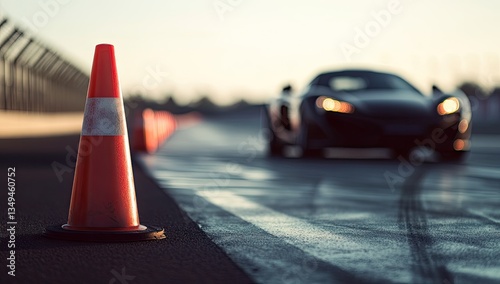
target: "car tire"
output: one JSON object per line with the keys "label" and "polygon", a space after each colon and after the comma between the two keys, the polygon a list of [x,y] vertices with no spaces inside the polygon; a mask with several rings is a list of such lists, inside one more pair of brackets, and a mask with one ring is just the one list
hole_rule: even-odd
{"label": "car tire", "polygon": [[284,145],[276,136],[272,130],[271,130],[269,142],[268,147],[268,155],[272,157],[279,157],[283,156]]}
{"label": "car tire", "polygon": [[268,156],[273,157],[278,157],[283,156],[284,145],[275,134],[275,133],[271,124],[272,122],[269,116],[268,110],[264,109],[261,114],[262,120],[262,124],[263,130],[267,131],[268,137],[268,147],[267,152]]}
{"label": "car tire", "polygon": [[301,146],[302,152],[302,157],[307,158],[313,158],[322,157],[323,152],[322,149],[315,149],[311,148],[310,143],[311,138],[310,137],[309,130],[309,126],[303,120],[300,125],[300,138],[299,145]]}

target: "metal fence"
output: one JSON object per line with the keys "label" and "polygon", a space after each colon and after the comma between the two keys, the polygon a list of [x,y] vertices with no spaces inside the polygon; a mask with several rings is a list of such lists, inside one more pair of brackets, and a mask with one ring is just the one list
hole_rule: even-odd
{"label": "metal fence", "polygon": [[82,111],[84,106],[89,77],[78,68],[49,48],[21,30],[4,18],[0,20],[0,110],[11,110],[39,112]]}

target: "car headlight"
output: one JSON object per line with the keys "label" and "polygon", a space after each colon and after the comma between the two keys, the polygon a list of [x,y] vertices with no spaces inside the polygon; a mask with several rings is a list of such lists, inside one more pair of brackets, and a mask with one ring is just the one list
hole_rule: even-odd
{"label": "car headlight", "polygon": [[437,106],[437,110],[438,114],[442,115],[446,115],[456,113],[460,108],[460,103],[458,99],[454,97],[452,97],[447,99],[442,102]]}
{"label": "car headlight", "polygon": [[322,96],[317,98],[316,103],[317,107],[326,111],[344,113],[353,113],[354,111],[354,106],[348,102],[340,101],[328,97]]}

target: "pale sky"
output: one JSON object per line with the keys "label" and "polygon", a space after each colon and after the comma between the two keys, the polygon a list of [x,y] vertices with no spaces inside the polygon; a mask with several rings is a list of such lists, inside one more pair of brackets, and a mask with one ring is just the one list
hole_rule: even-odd
{"label": "pale sky", "polygon": [[33,36],[48,44],[86,71],[90,71],[95,44],[108,43],[115,45],[121,85],[125,94],[138,90],[148,93],[151,98],[158,98],[167,93],[173,93],[178,101],[186,103],[208,93],[215,101],[224,104],[243,98],[253,102],[263,102],[276,95],[284,84],[291,83],[298,89],[304,87],[318,72],[345,67],[375,67],[380,70],[394,71],[426,91],[434,81],[447,91],[466,78],[471,78],[488,86],[500,81],[500,19],[500,1],[486,0],[467,1],[457,0],[358,0],[348,1],[326,0],[293,1],[277,0],[272,1],[258,0],[164,0],[152,1],[42,0],[34,1],[0,0],[0,11],[20,27],[30,31]]}

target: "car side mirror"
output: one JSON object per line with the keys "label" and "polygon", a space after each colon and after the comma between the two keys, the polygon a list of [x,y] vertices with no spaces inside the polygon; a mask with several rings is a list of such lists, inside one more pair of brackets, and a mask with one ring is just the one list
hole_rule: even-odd
{"label": "car side mirror", "polygon": [[435,96],[440,96],[444,94],[444,93],[438,86],[434,85],[432,87],[432,95]]}
{"label": "car side mirror", "polygon": [[282,92],[283,95],[289,95],[287,96],[291,95],[292,91],[293,93],[293,89],[291,85],[285,85],[287,86],[283,87]]}

